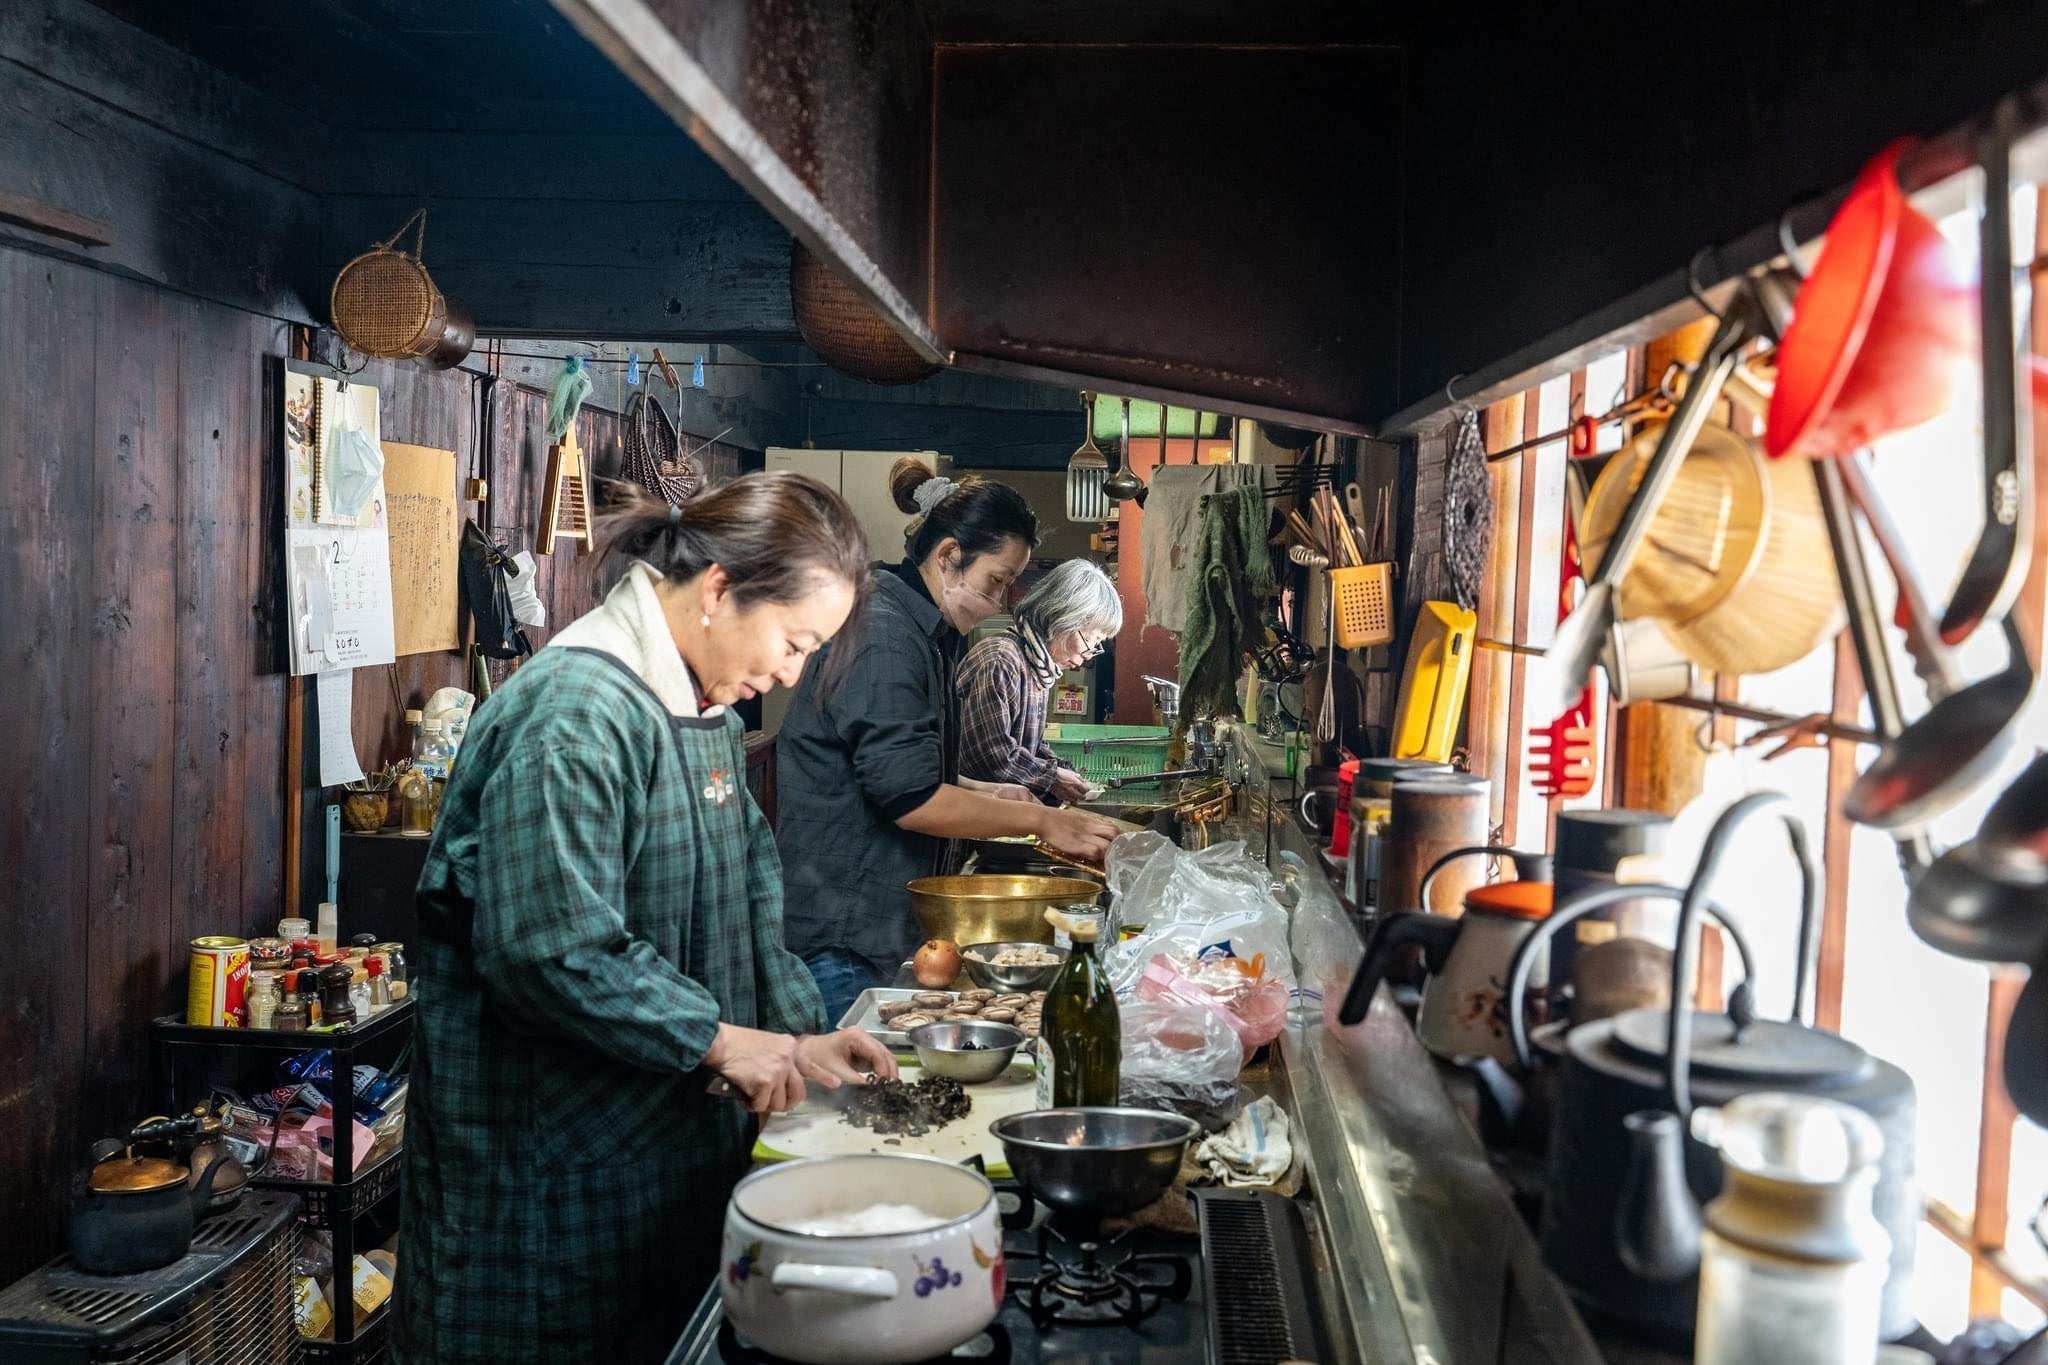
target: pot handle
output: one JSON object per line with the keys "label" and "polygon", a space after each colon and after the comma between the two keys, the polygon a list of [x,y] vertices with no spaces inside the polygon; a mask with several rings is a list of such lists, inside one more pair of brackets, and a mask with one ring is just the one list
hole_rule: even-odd
{"label": "pot handle", "polygon": [[899,1292],[897,1277],[893,1272],[873,1267],[786,1262],[775,1266],[770,1275],[770,1283],[776,1290],[807,1289],[865,1299],[886,1300],[896,1298]]}

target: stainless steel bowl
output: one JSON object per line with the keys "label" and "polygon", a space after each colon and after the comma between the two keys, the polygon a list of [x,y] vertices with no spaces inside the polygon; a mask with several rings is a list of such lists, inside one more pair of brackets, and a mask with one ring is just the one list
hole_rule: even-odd
{"label": "stainless steel bowl", "polygon": [[1176,1179],[1187,1144],[1201,1134],[1200,1124],[1178,1115],[1144,1108],[1081,1107],[1032,1111],[1003,1117],[990,1123],[990,1131],[1001,1141],[1012,1173],[1028,1192],[1058,1215],[1101,1218],[1127,1215],[1156,1201]]}
{"label": "stainless steel bowl", "polygon": [[1025,1036],[1019,1029],[997,1022],[937,1022],[916,1027],[906,1035],[917,1054],[920,1067],[928,1074],[945,1077],[966,1084],[977,1084],[995,1079],[1007,1070]]}
{"label": "stainless steel bowl", "polygon": [[[1006,992],[1022,992],[1047,989],[1065,964],[1070,951],[1041,943],[1009,942],[991,942],[965,945],[960,948],[964,970],[978,987]],[[1052,954],[1058,959],[1047,967],[998,967],[989,962],[977,960],[975,954],[991,959],[1003,950],[1012,949],[1035,949]]]}

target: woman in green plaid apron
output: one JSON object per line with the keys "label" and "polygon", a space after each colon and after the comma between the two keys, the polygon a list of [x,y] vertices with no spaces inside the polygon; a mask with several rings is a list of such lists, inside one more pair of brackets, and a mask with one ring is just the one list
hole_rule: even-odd
{"label": "woman in green plaid apron", "polygon": [[[870,1071],[894,1075],[890,1053],[857,1029],[827,1034],[820,999],[802,962],[783,949],[781,868],[770,830],[746,789],[742,725],[729,704],[795,681],[806,660],[848,620],[864,587],[866,547],[856,520],[835,493],[794,474],[745,477],[678,508],[640,498],[612,520],[610,549],[628,568],[601,605],[562,631],[480,709],[445,794],[419,893],[416,963],[417,1059],[410,1088],[398,1279],[398,1355],[411,1363],[659,1361],[714,1274],[725,1200],[748,1161],[755,1115],[800,1102],[807,1082],[835,1086]],[[714,1074],[728,1079],[745,1103],[705,1093]]]}

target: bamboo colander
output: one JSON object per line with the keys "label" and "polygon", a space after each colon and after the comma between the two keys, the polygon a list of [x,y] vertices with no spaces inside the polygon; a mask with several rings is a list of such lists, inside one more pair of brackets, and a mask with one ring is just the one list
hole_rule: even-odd
{"label": "bamboo colander", "polygon": [[[1801,461],[1767,462],[1755,442],[1716,422],[1702,429],[1619,589],[1619,605],[1623,618],[1652,617],[1679,649],[1701,666],[1729,673],[1761,673],[1784,667],[1806,655],[1829,633],[1840,615],[1840,601],[1816,486]],[[1596,568],[1659,436],[1654,429],[1643,434],[1602,472],[1586,502],[1582,543],[1588,570]]]}

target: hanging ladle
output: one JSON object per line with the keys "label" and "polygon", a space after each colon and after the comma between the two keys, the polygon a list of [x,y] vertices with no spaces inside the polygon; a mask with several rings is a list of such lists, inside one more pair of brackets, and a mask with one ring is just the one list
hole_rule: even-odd
{"label": "hanging ladle", "polygon": [[1941,638],[1952,645],[1969,637],[1986,620],[2010,609],[2031,562],[2033,505],[2029,384],[2022,381],[2015,360],[2015,302],[2011,283],[2013,255],[2011,204],[2010,145],[2018,118],[2018,104],[2008,96],[1994,108],[1980,144],[1985,203],[1980,221],[1979,302],[1984,353],[1984,526],[1940,624]]}
{"label": "hanging ladle", "polygon": [[[2003,671],[1944,697],[1885,746],[1874,763],[1855,781],[1845,799],[1844,812],[1856,823],[1889,830],[1917,827],[1955,807],[1996,770],[2011,747],[2037,681],[2020,631],[2008,612],[2002,623],[2010,657]],[[2002,104],[1984,141],[1985,199],[1980,227],[1983,284],[1979,292],[1982,319],[1985,475],[1994,490],[2003,478],[2017,480],[2023,504],[2031,501],[2031,416],[2028,387],[2017,382],[2017,334],[2012,290],[2004,285],[2010,270],[1995,263],[2011,260],[2011,204],[2008,150],[2010,110]],[[1958,639],[1949,628],[1959,612],[2010,600],[2003,585],[2028,562],[2032,547],[2031,520],[2017,508],[2003,525],[1995,513],[1988,520],[1941,629],[1944,640]]]}
{"label": "hanging ladle", "polygon": [[1908,923],[1921,939],[1942,952],[1967,960],[2002,963],[2031,963],[2048,950],[2048,756],[2040,756],[1995,802],[1975,838],[1944,853],[1912,885],[1908,905]]}
{"label": "hanging ladle", "polygon": [[1105,480],[1103,490],[1112,501],[1120,502],[1140,497],[1145,490],[1145,484],[1130,468],[1130,400],[1125,398],[1121,400],[1122,437],[1116,467]]}

